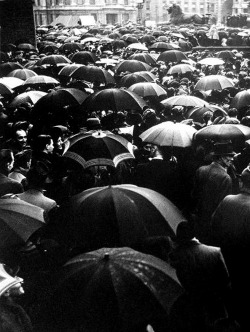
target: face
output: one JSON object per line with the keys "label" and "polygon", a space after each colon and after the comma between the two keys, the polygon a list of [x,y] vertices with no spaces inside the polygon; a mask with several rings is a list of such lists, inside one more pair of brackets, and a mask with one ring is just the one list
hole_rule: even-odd
{"label": "face", "polygon": [[232,164],[233,158],[234,160],[233,156],[225,156],[223,157],[222,158],[223,162],[226,167],[228,167]]}
{"label": "face", "polygon": [[62,137],[60,137],[56,140],[55,145],[55,147],[60,150],[63,148],[63,142]]}
{"label": "face", "polygon": [[16,133],[16,139],[19,144],[23,147],[26,145],[27,141],[27,135],[25,131],[23,130],[18,130]]}
{"label": "face", "polygon": [[54,147],[53,140],[51,139],[49,144],[46,145],[46,149],[48,153],[52,153],[54,149]]}

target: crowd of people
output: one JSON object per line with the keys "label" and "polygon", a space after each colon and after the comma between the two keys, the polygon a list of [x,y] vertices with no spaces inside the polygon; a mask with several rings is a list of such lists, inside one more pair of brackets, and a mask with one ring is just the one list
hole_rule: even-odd
{"label": "crowd of people", "polygon": [[[249,309],[247,304],[250,292],[247,262],[249,258],[250,230],[248,226],[250,214],[250,136],[239,140],[229,136],[198,141],[194,139],[189,147],[162,146],[141,140],[141,134],[150,128],[166,121],[185,124],[199,131],[206,127],[225,124],[241,126],[247,130],[250,126],[250,116],[249,99],[238,108],[233,103],[238,93],[247,92],[250,87],[250,63],[247,52],[234,48],[221,64],[200,64],[201,59],[210,58],[218,59],[217,54],[209,49],[194,50],[195,46],[199,45],[198,27],[190,26],[180,28],[172,27],[157,30],[129,24],[125,27],[115,27],[109,31],[116,39],[100,42],[102,35],[95,29],[93,37],[81,32],[81,27],[67,28],[61,25],[37,28],[38,47],[22,49],[12,44],[2,46],[6,53],[1,53],[0,75],[4,77],[11,73],[11,64],[20,64],[19,70],[32,69],[36,74],[49,76],[57,79],[58,83],[29,86],[19,85],[9,93],[0,95],[0,200],[10,199],[23,201],[41,208],[44,214],[44,225],[30,237],[26,244],[19,247],[0,247],[0,261],[4,267],[0,269],[0,288],[2,270],[12,278],[18,278],[14,289],[10,288],[0,296],[0,331],[34,331],[38,332],[75,331],[111,331],[108,327],[91,325],[91,312],[78,316],[72,302],[59,303],[60,311],[54,310],[50,297],[58,281],[55,277],[66,262],[77,255],[99,249],[98,245],[90,243],[74,245],[64,221],[73,217],[67,209],[69,200],[91,188],[125,184],[131,184],[152,190],[161,194],[174,204],[181,213],[185,222],[179,224],[175,236],[150,236],[139,243],[134,243],[131,248],[162,260],[174,269],[184,292],[173,305],[171,312],[148,317],[144,321],[117,326],[112,332],[149,331],[193,332],[232,331],[249,331]],[[36,103],[23,101],[15,107],[11,106],[14,99],[22,93],[36,91],[48,94],[61,89],[78,89],[88,96],[102,90],[115,88],[128,89],[123,80],[132,72],[116,72],[117,65],[130,57],[149,54],[151,58],[150,69],[156,83],[165,90],[164,96],[144,96],[145,105],[140,111],[128,108],[125,103],[122,109],[103,109],[101,103],[98,109],[84,110],[83,106],[67,103],[55,112],[54,105],[47,109],[36,109]],[[104,164],[84,167],[77,160],[64,157],[68,142],[73,135],[99,132],[124,137],[132,147],[133,158],[121,161],[116,167]],[[60,75],[60,70],[70,63],[36,66],[37,61],[54,54],[62,54],[71,61],[74,55],[83,52],[92,54],[92,60],[84,58],[84,66],[99,65],[113,77],[113,82],[105,83]],[[191,117],[194,106],[174,105],[160,102],[174,96],[192,96],[200,98],[210,106],[201,107],[200,117]],[[157,61],[163,50],[151,49],[152,43],[163,40],[177,50],[185,50],[185,60]],[[210,75],[223,76],[230,79],[231,87],[205,91],[194,88],[199,80]],[[59,37],[64,34],[84,39],[84,35],[93,39],[74,48],[59,48],[64,44]],[[169,74],[169,70],[176,64],[187,64],[193,67],[191,71]],[[136,40],[149,50],[143,51],[127,47]],[[132,41],[123,42],[121,36],[131,32]],[[54,36],[53,43],[48,41],[48,36]],[[246,37],[235,34],[241,41]],[[209,35],[208,27],[205,31]]]}

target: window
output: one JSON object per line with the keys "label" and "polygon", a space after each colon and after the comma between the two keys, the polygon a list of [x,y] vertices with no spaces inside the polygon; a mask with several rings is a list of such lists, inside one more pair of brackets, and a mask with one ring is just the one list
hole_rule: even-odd
{"label": "window", "polygon": [[129,5],[128,0],[124,0],[124,5],[128,5],[128,3]]}

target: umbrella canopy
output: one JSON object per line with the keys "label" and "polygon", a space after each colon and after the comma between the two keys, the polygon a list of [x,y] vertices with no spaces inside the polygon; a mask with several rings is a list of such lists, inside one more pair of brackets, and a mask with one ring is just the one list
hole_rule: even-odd
{"label": "umbrella canopy", "polygon": [[0,250],[8,249],[15,246],[24,245],[33,233],[41,227],[42,227],[44,222],[43,215],[44,210],[36,206],[30,204],[18,199],[8,198],[2,198],[0,201]]}
{"label": "umbrella canopy", "polygon": [[210,66],[216,65],[220,65],[224,64],[224,60],[220,59],[216,57],[207,57],[209,58],[205,58],[198,61],[199,64],[206,65],[212,65]]}
{"label": "umbrella canopy", "polygon": [[188,95],[175,95],[177,96],[173,96],[162,101],[161,102],[164,106],[168,105],[173,106],[177,106],[192,107],[190,106],[197,107],[195,106],[200,107],[207,106],[208,104],[207,102],[197,97]]}
{"label": "umbrella canopy", "polygon": [[184,74],[188,72],[192,72],[196,69],[190,65],[183,63],[184,64],[180,64],[172,66],[168,71],[167,74],[171,75],[174,74]]}
{"label": "umbrella canopy", "polygon": [[53,66],[57,66],[57,65],[65,63],[66,64],[71,63],[71,61],[66,57],[62,55],[58,54],[53,54],[44,57],[40,59],[36,62],[36,66],[47,65]]}
{"label": "umbrella canopy", "polygon": [[55,218],[55,222],[58,222],[61,233],[59,234],[61,241],[65,241],[74,247],[83,246],[92,250],[108,246],[112,247],[131,246],[144,240],[149,237],[158,236],[168,236],[175,237],[178,225],[186,221],[179,209],[163,195],[148,188],[144,188],[129,184],[125,184],[103,187],[97,187],[85,190],[81,193],[71,197],[68,202],[61,206]]}
{"label": "umbrella canopy", "polygon": [[197,130],[188,125],[180,123],[175,123],[170,121],[166,121],[154,126],[143,132],[140,136],[143,142],[151,143],[159,146],[180,147],[184,148],[192,145],[193,136],[196,131]]}
{"label": "umbrella canopy", "polygon": [[140,96],[142,97],[155,96],[159,97],[164,95],[167,96],[167,94],[165,90],[159,85],[157,83],[151,82],[139,82],[141,83],[136,83],[132,85],[128,88],[128,90],[136,93]]}
{"label": "umbrella canopy", "polygon": [[133,43],[127,46],[129,47],[126,48],[133,50],[147,51],[148,49],[144,44],[140,43]]}
{"label": "umbrella canopy", "polygon": [[31,114],[35,117],[46,116],[50,112],[55,114],[57,112],[62,112],[63,107],[68,106],[76,106],[82,104],[85,99],[87,98],[88,94],[81,90],[73,88],[59,88],[61,89],[53,90],[46,94],[38,100],[34,107]]}
{"label": "umbrella canopy", "polygon": [[230,105],[232,107],[239,109],[243,107],[248,106],[250,103],[250,89],[246,90],[244,90],[237,93],[232,99]]}
{"label": "umbrella canopy", "polygon": [[36,73],[32,70],[25,68],[21,69],[16,69],[10,72],[7,76],[8,77],[15,77],[20,79],[24,81],[28,78],[30,77],[37,76],[37,73]]}
{"label": "umbrella canopy", "polygon": [[82,104],[82,108],[88,110],[109,110],[118,111],[127,109],[127,110],[131,109],[132,110],[137,110],[141,112],[144,106],[147,106],[147,103],[139,96],[135,93],[124,89],[112,88],[98,91],[90,95]]}
{"label": "umbrella canopy", "polygon": [[1,83],[7,86],[11,89],[15,89],[17,87],[21,86],[23,84],[23,80],[20,79],[15,77],[3,77],[1,78],[0,79],[0,83]]}
{"label": "umbrella canopy", "polygon": [[125,34],[120,38],[123,40],[127,42],[128,43],[132,43],[130,44],[135,43],[139,43],[138,39],[134,36],[130,34]]}
{"label": "umbrella canopy", "polygon": [[34,76],[27,79],[23,82],[23,85],[26,86],[45,85],[50,84],[55,85],[60,84],[60,82],[52,77],[51,76],[43,75],[36,75],[38,76]]}
{"label": "umbrella canopy", "polygon": [[127,87],[127,88],[136,83],[143,82],[154,82],[157,78],[153,73],[145,71],[139,71],[141,72],[137,72],[129,74],[128,74],[122,77],[120,84],[122,86]]}
{"label": "umbrella canopy", "polygon": [[33,105],[42,97],[46,95],[47,93],[41,91],[37,91],[33,90],[32,91],[28,91],[20,94],[15,97],[11,102],[9,105],[10,108],[15,108],[22,104],[23,103],[28,102]]}
{"label": "umbrella canopy", "polygon": [[22,69],[23,67],[22,65],[16,62],[4,62],[6,63],[1,63],[0,66],[0,77],[4,77],[8,75],[10,72],[16,69]]}
{"label": "umbrella canopy", "polygon": [[122,72],[130,72],[132,73],[142,71],[149,71],[153,68],[152,67],[145,63],[138,60],[125,60],[121,62],[115,67],[115,70],[118,75],[119,74]]}
{"label": "umbrella canopy", "polygon": [[217,57],[226,61],[232,59],[236,58],[235,57],[235,55],[232,51],[228,50],[223,50],[221,51],[217,53],[216,52],[216,57]]}
{"label": "umbrella canopy", "polygon": [[74,53],[72,57],[71,56],[71,61],[76,63],[81,64],[87,65],[89,63],[95,63],[96,60],[97,62],[97,58],[95,54],[91,52],[87,51],[82,51]]}
{"label": "umbrella canopy", "polygon": [[187,112],[185,115],[187,118],[192,119],[196,122],[203,123],[204,123],[204,121],[203,117],[206,112],[211,112],[213,113],[218,110],[221,112],[221,116],[227,116],[227,114],[225,110],[224,110],[220,107],[216,105],[209,104],[208,106],[196,107],[187,111]]}
{"label": "umbrella canopy", "polygon": [[82,134],[84,133],[77,134],[73,136],[66,141],[65,146],[64,157],[72,159],[81,164],[83,168],[87,168],[92,166],[101,165],[116,167],[121,161],[134,158],[132,152],[132,148],[131,144],[126,139],[121,136],[107,133],[100,131],[96,131],[98,132]]}
{"label": "umbrella canopy", "polygon": [[36,51],[36,47],[33,45],[29,43],[21,43],[19,44],[18,44],[17,48],[18,50],[29,51]]}
{"label": "umbrella canopy", "polygon": [[11,95],[13,93],[15,92],[10,88],[10,87],[5,84],[0,82],[0,95]]}
{"label": "umbrella canopy", "polygon": [[167,50],[173,50],[179,48],[179,46],[173,43],[169,43],[161,41],[162,42],[158,41],[160,42],[156,42],[150,46],[150,50],[156,50],[162,52],[166,51]]}
{"label": "umbrella canopy", "polygon": [[73,78],[83,80],[90,82],[95,82],[108,84],[109,83],[115,83],[115,81],[112,75],[106,70],[97,66],[82,66],[75,70],[70,76]]}
{"label": "umbrella canopy", "polygon": [[194,136],[194,141],[198,142],[206,140],[220,141],[231,140],[234,145],[240,146],[244,146],[245,141],[250,138],[250,128],[244,125],[238,124],[218,124],[214,125],[211,125],[201,129],[196,132]]}
{"label": "umbrella canopy", "polygon": [[157,61],[172,62],[179,62],[183,60],[188,60],[187,56],[181,51],[177,50],[168,50],[170,51],[165,51],[160,54],[157,60]]}
{"label": "umbrella canopy", "polygon": [[70,64],[65,66],[59,71],[58,76],[63,76],[70,77],[73,72],[77,69],[85,65],[80,64],[72,63],[74,64]]}
{"label": "umbrella canopy", "polygon": [[230,87],[234,87],[234,85],[233,81],[229,78],[225,76],[221,75],[209,75],[201,78],[196,84],[194,88],[196,90],[205,90],[203,91],[212,90],[221,90]]}
{"label": "umbrella canopy", "polygon": [[79,43],[70,42],[66,42],[60,46],[58,50],[63,53],[72,52],[80,51],[82,49],[82,45]]}
{"label": "umbrella canopy", "polygon": [[51,306],[51,312],[56,322],[61,321],[62,326],[68,326],[70,321],[70,327],[78,327],[83,325],[88,329],[89,326],[92,331],[115,332],[122,330],[129,331],[135,326],[143,324],[147,325],[150,321],[160,317],[166,317],[171,311],[171,309],[176,301],[184,292],[177,277],[173,268],[167,263],[153,256],[144,254],[127,247],[121,248],[104,248],[94,251],[82,254],[68,261],[63,267],[60,272],[58,282],[52,297]]}
{"label": "umbrella canopy", "polygon": [[133,54],[130,56],[129,56],[128,60],[138,60],[142,62],[146,62],[145,63],[151,66],[155,66],[156,65],[156,61],[149,53],[145,53],[146,52],[142,53],[137,53]]}

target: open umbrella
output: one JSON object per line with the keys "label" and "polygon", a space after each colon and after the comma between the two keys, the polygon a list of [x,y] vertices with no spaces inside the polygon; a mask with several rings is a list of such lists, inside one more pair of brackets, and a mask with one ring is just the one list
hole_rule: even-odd
{"label": "open umbrella", "polygon": [[17,49],[19,50],[28,51],[35,51],[37,50],[35,46],[29,43],[21,43],[17,45]]}
{"label": "open umbrella", "polygon": [[219,110],[221,112],[221,116],[227,116],[227,112],[217,105],[208,104],[210,105],[200,107],[196,107],[189,110],[187,112],[185,115],[187,119],[193,119],[195,122],[204,123],[203,115],[207,112],[209,112],[214,113],[214,112]]}
{"label": "open umbrella", "polygon": [[16,62],[4,62],[6,63],[1,63],[0,66],[0,77],[4,77],[8,75],[10,72],[16,69],[22,69],[23,67],[22,65]]}
{"label": "open umbrella", "polygon": [[190,65],[183,63],[184,64],[180,64],[172,66],[168,71],[167,74],[171,75],[174,74],[184,74],[188,72],[192,72],[196,69]]}
{"label": "open umbrella", "polygon": [[113,88],[98,91],[88,96],[81,106],[83,109],[90,110],[112,110],[116,112],[122,110],[137,110],[141,112],[144,106],[147,106],[147,103],[139,96],[137,94],[127,90],[123,89]]}
{"label": "open umbrella", "polygon": [[82,51],[74,53],[72,57],[71,56],[71,61],[76,63],[78,64],[82,64],[87,65],[89,63],[95,63],[95,62],[97,59],[96,55],[94,53],[87,51]]}
{"label": "open umbrella", "polygon": [[143,82],[154,82],[157,78],[153,73],[145,71],[140,71],[134,73],[128,74],[122,77],[120,84],[122,86],[127,87],[127,88],[136,83]]}
{"label": "open umbrella", "polygon": [[74,327],[85,326],[87,330],[107,332],[132,331],[134,326],[146,325],[155,320],[168,317],[175,302],[184,292],[173,268],[167,263],[153,256],[144,254],[127,247],[121,248],[105,248],[79,255],[66,263],[60,271],[58,281],[50,301],[52,318],[57,322],[61,322],[62,329],[70,324],[70,328]]}
{"label": "open umbrella", "polygon": [[144,44],[140,43],[133,43],[129,45],[128,45],[127,49],[136,50],[144,51],[148,51],[148,49]]}
{"label": "open umbrella", "polygon": [[49,113],[55,114],[60,113],[65,106],[77,106],[83,103],[83,101],[87,98],[88,94],[81,90],[73,88],[61,88],[56,90],[53,90],[41,97],[34,106],[33,111],[32,109],[32,114],[35,118],[39,118],[45,116]]}
{"label": "open umbrella", "polygon": [[138,60],[125,60],[121,62],[115,67],[115,70],[118,75],[119,74],[122,72],[130,72],[132,73],[142,71],[149,71],[153,68],[152,67],[145,63]]}
{"label": "open umbrella", "polygon": [[156,65],[156,61],[149,53],[145,53],[145,52],[143,53],[135,53],[130,56],[129,56],[128,60],[138,60],[142,62],[144,62],[149,65],[151,66],[155,66]]}
{"label": "open umbrella", "polygon": [[98,132],[82,134],[84,133],[77,134],[71,137],[65,142],[65,146],[64,157],[72,159],[81,164],[83,168],[87,168],[92,166],[101,165],[116,167],[120,161],[134,158],[132,152],[132,148],[131,144],[126,139],[121,136],[107,133],[102,131],[96,131]]}
{"label": "open umbrella", "polygon": [[200,78],[199,80],[196,84],[194,88],[196,90],[205,90],[203,91],[212,90],[221,90],[230,87],[234,87],[234,85],[233,81],[229,78],[225,76],[221,75],[210,75]]}
{"label": "open umbrella", "polygon": [[0,78],[0,83],[4,84],[5,85],[11,89],[14,89],[22,85],[23,84],[23,80],[20,79],[15,77],[4,77]]}
{"label": "open umbrella", "polygon": [[83,80],[90,82],[95,82],[108,84],[109,83],[115,83],[115,81],[112,75],[106,70],[97,66],[82,66],[75,70],[70,76],[73,78]]}
{"label": "open umbrella", "polygon": [[196,129],[188,125],[180,123],[176,123],[169,121],[167,121],[151,127],[142,133],[140,136],[143,142],[151,143],[157,145],[161,146],[178,147],[183,147],[183,148],[191,146],[194,133],[196,132]]}
{"label": "open umbrella", "polygon": [[166,92],[161,86],[154,82],[139,82],[141,83],[136,83],[132,85],[128,88],[128,90],[136,93],[140,96],[143,97],[154,96],[158,97],[163,96],[167,96],[167,94]]}
{"label": "open umbrella", "polygon": [[24,87],[25,86],[30,86],[47,85],[56,85],[60,84],[60,82],[54,78],[50,76],[44,75],[39,75],[31,77],[27,79],[23,82]]}
{"label": "open umbrella", "polygon": [[68,202],[62,205],[54,219],[55,223],[59,223],[59,236],[61,241],[65,241],[74,247],[81,246],[94,250],[106,246],[114,247],[131,246],[140,242],[149,237],[158,236],[168,236],[175,237],[178,225],[186,221],[179,209],[163,195],[148,188],[144,188],[129,184],[122,184],[88,189],[79,194],[73,196],[69,198]]}
{"label": "open umbrella", "polygon": [[133,43],[139,43],[138,39],[134,36],[130,34],[126,34],[124,35],[120,38],[128,43],[132,44]]}
{"label": "open umbrella", "polygon": [[217,57],[226,61],[227,60],[233,59],[235,58],[235,54],[232,51],[228,50],[224,50],[220,51],[216,53],[216,57]]}
{"label": "open umbrella", "polygon": [[201,142],[205,140],[220,141],[231,140],[234,146],[240,147],[239,146],[243,147],[246,140],[250,138],[250,128],[247,126],[239,124],[217,124],[215,125],[211,125],[201,129],[196,132],[194,136],[194,141],[197,142]]}
{"label": "open umbrella", "polygon": [[151,51],[152,50],[155,50],[161,52],[163,52],[167,50],[174,50],[178,48],[179,48],[179,46],[173,43],[169,43],[161,41],[162,42],[158,41],[160,42],[156,42],[149,47]]}
{"label": "open umbrella", "polygon": [[66,57],[62,55],[58,54],[51,54],[53,55],[49,55],[42,58],[36,62],[36,66],[46,65],[55,66],[59,65],[60,64],[66,63],[67,64],[72,62]]}
{"label": "open umbrella", "polygon": [[157,61],[172,62],[179,62],[183,60],[188,60],[187,56],[182,51],[176,50],[168,50],[170,51],[165,51],[160,54],[157,60]]}
{"label": "open umbrella", "polygon": [[28,91],[17,95],[11,102],[9,105],[10,108],[15,108],[22,104],[23,103],[28,102],[33,105],[42,97],[46,95],[46,93],[41,91],[31,90],[33,91]]}
{"label": "open umbrella", "polygon": [[239,92],[233,97],[231,101],[230,106],[231,107],[239,109],[243,107],[248,106],[250,103],[250,89],[246,90],[244,90]]}
{"label": "open umbrella", "polygon": [[16,69],[10,72],[7,76],[8,77],[14,77],[18,78],[22,80],[25,80],[30,77],[37,76],[37,73],[36,73],[32,70],[25,68],[21,69]]}
{"label": "open umbrella", "polygon": [[62,53],[73,52],[80,51],[82,49],[82,45],[79,43],[70,42],[66,42],[60,46],[58,50]]}
{"label": "open umbrella", "polygon": [[178,95],[162,100],[161,102],[164,106],[168,105],[173,106],[196,107],[196,106],[199,107],[207,106],[208,104],[207,102],[197,97],[189,95]]}
{"label": "open umbrella", "polygon": [[212,65],[210,66],[216,65],[220,65],[224,64],[224,60],[220,59],[216,57],[207,57],[209,58],[205,58],[198,61],[198,63],[204,65],[209,65],[207,66]]}
{"label": "open umbrella", "polygon": [[70,77],[73,72],[77,69],[85,65],[74,63],[70,64],[65,66],[59,71],[58,76],[61,76]]}
{"label": "open umbrella", "polygon": [[8,249],[14,246],[24,245],[33,233],[41,227],[42,227],[44,222],[43,215],[44,210],[36,206],[30,204],[18,199],[8,198],[2,198],[0,201],[0,250]]}

